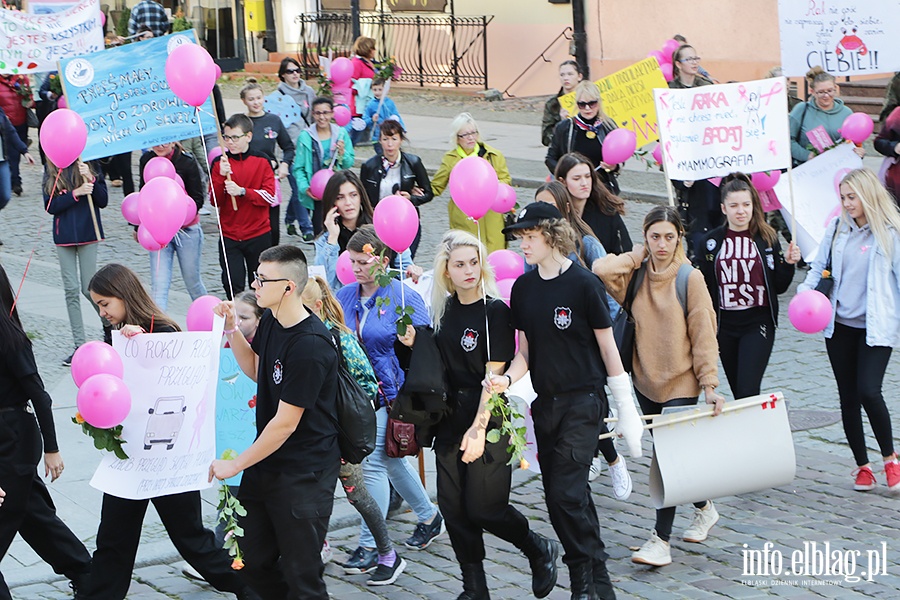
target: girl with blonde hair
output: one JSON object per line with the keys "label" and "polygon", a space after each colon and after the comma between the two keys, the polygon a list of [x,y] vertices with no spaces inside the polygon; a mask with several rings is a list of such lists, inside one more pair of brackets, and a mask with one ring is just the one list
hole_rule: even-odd
{"label": "girl with blonde hair", "polygon": [[822,279],[829,262],[834,283],[830,297],[833,314],[831,321],[824,331],[826,348],[838,388],[844,431],[856,463],[854,490],[869,491],[877,485],[868,457],[860,409],[865,410],[884,461],[884,470],[888,487],[893,490],[900,489],[900,468],[894,448],[890,415],[882,393],[882,382],[893,348],[900,345],[900,212],[889,193],[870,169],[856,169],[845,176],[840,185],[842,211],[829,225],[806,279],[798,288],[798,292],[814,289]]}
{"label": "girl with blonde hair", "polygon": [[[554,588],[557,576],[556,559],[559,553],[559,544],[531,531],[527,519],[509,504],[512,471],[507,450],[510,437],[504,436],[492,443],[486,440],[487,432],[500,427],[499,421],[485,406],[491,395],[480,386],[486,372],[500,374],[515,354],[515,332],[511,325],[510,310],[497,294],[492,269],[482,260],[486,253],[484,246],[470,233],[451,230],[442,237],[435,259],[432,316],[434,342],[438,347],[448,386],[447,395],[452,411],[439,424],[434,446],[437,469],[438,500],[463,577],[463,598],[474,600],[490,598],[483,563],[485,556],[483,532],[487,531],[519,548],[531,561],[533,594],[540,599]],[[409,328],[400,341],[411,348],[418,336],[428,336],[428,328]]]}

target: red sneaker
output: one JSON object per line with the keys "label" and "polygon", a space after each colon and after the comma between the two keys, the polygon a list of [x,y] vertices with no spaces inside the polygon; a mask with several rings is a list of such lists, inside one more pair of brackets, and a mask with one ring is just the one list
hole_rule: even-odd
{"label": "red sneaker", "polygon": [[[877,484],[877,482],[871,469],[869,466],[865,466],[859,468],[852,473],[855,477],[854,491],[869,491],[875,488]],[[900,471],[900,465],[898,465],[898,471]],[[898,478],[900,478],[900,472],[898,472]]]}
{"label": "red sneaker", "polygon": [[894,458],[884,463],[884,469],[889,489],[894,490],[900,489],[900,463],[895,456]]}

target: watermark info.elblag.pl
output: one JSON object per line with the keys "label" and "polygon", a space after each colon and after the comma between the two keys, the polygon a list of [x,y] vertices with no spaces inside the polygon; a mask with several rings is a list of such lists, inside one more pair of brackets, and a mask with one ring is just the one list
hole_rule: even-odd
{"label": "watermark info.elblag.pl", "polygon": [[754,587],[787,586],[806,587],[851,584],[863,581],[873,582],[880,576],[888,575],[887,543],[883,541],[874,547],[865,549],[848,549],[832,548],[830,542],[803,541],[801,549],[778,549],[772,542],[767,542],[759,549],[753,549],[747,543],[742,546],[743,566],[741,584]]}

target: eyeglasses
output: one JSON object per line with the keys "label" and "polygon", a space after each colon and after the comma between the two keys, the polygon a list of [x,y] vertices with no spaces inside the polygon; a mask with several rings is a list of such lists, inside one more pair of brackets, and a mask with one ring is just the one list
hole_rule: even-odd
{"label": "eyeglasses", "polygon": [[225,141],[235,142],[244,137],[248,134],[244,133],[240,135],[224,135],[222,136]]}
{"label": "eyeglasses", "polygon": [[814,93],[815,95],[824,96],[830,96],[834,97],[837,93],[837,90],[832,88],[833,89],[815,91]]}
{"label": "eyeglasses", "polygon": [[254,271],[253,274],[255,282],[261,287],[266,283],[273,282],[277,282],[290,281],[290,279],[285,278],[269,279],[265,279],[260,277],[257,272]]}
{"label": "eyeglasses", "polygon": [[296,74],[301,72],[301,70],[299,69],[293,68],[289,68],[284,71],[285,74]]}
{"label": "eyeglasses", "polygon": [[327,116],[333,114],[333,111],[314,111],[313,114],[314,117],[322,117]]}
{"label": "eyeglasses", "polygon": [[460,139],[462,139],[476,137],[477,137],[478,133],[478,131],[470,131],[472,132],[461,133],[456,136]]}
{"label": "eyeglasses", "polygon": [[692,57],[688,57],[680,59],[679,58],[679,62],[691,62],[693,63],[700,62],[701,58],[699,56],[696,56]]}
{"label": "eyeglasses", "polygon": [[592,100],[588,101],[577,101],[576,104],[578,108],[583,109],[596,107],[598,104],[598,100]]}

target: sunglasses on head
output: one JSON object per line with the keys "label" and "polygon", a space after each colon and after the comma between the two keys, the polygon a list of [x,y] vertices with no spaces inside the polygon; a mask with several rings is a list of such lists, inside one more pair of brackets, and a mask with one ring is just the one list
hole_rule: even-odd
{"label": "sunglasses on head", "polygon": [[577,107],[581,109],[590,108],[597,106],[598,102],[597,100],[591,100],[589,101],[577,101],[576,103]]}

